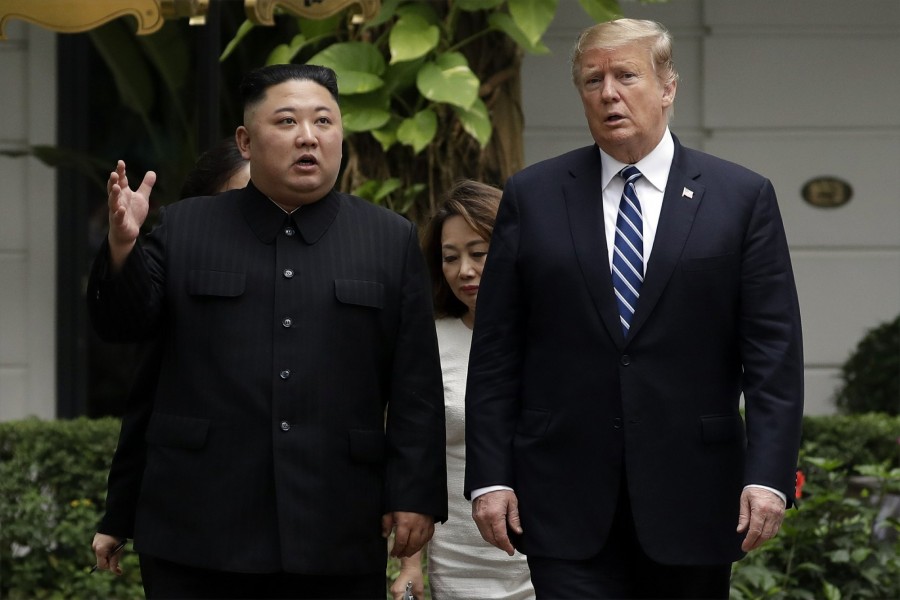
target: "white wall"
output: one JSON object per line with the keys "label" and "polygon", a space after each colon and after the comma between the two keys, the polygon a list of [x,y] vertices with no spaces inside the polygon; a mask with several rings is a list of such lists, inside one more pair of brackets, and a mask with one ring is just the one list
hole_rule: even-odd
{"label": "white wall", "polygon": [[[777,190],[791,249],[803,317],[807,414],[831,413],[839,368],[865,332],[900,313],[900,79],[896,65],[900,52],[900,2],[889,0],[848,3],[844,0],[670,0],[667,4],[647,5],[623,0],[626,16],[658,20],[668,26],[675,39],[675,60],[681,75],[672,129],[683,143],[740,163],[769,177]],[[546,36],[552,55],[526,58],[523,73],[523,95],[527,164],[591,142],[569,73],[569,51],[578,32],[591,23],[576,2],[561,1],[558,15]],[[836,176],[852,184],[852,200],[841,208],[818,209],[803,202],[800,191],[805,181],[818,176]]]}
{"label": "white wall", "polygon": [[[56,411],[56,254],[57,244],[55,171],[44,166],[37,159],[0,157],[0,309],[0,420],[18,419],[30,415],[52,418]],[[4,81],[0,101],[0,150],[18,150],[36,144],[56,144],[56,74],[55,35],[50,32],[15,21],[6,25],[7,40],[0,42],[0,81]]]}

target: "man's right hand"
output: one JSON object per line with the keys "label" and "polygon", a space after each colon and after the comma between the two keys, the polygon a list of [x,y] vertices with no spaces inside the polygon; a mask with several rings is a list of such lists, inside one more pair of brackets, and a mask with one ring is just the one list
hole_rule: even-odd
{"label": "man's right hand", "polygon": [[112,536],[100,533],[96,533],[92,542],[92,548],[95,552],[97,569],[102,570],[108,570],[120,576],[123,572],[120,566],[120,560],[124,551],[120,548],[116,553],[112,553],[121,540]]}
{"label": "man's right hand", "polygon": [[508,535],[508,528],[517,534],[521,534],[523,530],[521,526],[517,498],[514,492],[510,490],[496,490],[479,496],[472,502],[472,515],[484,540],[504,551],[511,556],[515,554],[515,549]]}
{"label": "man's right hand", "polygon": [[107,185],[108,197],[109,232],[108,237],[113,272],[119,271],[133,248],[149,210],[150,193],[156,180],[156,174],[152,171],[147,172],[139,188],[135,192],[129,188],[124,161],[118,160],[115,172],[111,172]]}

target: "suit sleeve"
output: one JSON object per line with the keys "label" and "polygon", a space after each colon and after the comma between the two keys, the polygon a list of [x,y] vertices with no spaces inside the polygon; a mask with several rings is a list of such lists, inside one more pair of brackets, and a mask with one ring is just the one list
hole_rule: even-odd
{"label": "suit sleeve", "polygon": [[[88,283],[87,296],[89,317],[96,332],[106,342],[129,342],[146,340],[154,336],[161,312],[164,275],[165,228],[162,224],[148,235],[138,240],[119,273],[111,275],[108,240],[104,241],[93,263]],[[165,217],[162,209],[161,218]]]}
{"label": "suit sleeve", "polygon": [[146,462],[146,450],[145,435],[153,406],[152,402],[160,369],[162,354],[161,344],[157,341],[146,347],[146,355],[142,361],[127,400],[116,448],[108,476],[106,509],[98,527],[98,532],[121,538],[133,538],[135,518],[140,489]]}
{"label": "suit sleeve", "polygon": [[447,519],[446,437],[442,379],[431,297],[429,279],[414,226],[410,226],[401,294],[400,318],[391,370],[391,390],[386,425],[387,457],[385,487],[385,512],[406,511],[432,515],[441,523]]}
{"label": "suit sleeve", "polygon": [[512,446],[519,410],[519,390],[523,357],[526,305],[517,264],[520,230],[520,215],[513,180],[509,180],[502,197],[478,296],[475,324],[469,362],[466,395],[466,457],[465,496],[470,499],[472,490],[502,484],[515,489]]}
{"label": "suit sleeve", "polygon": [[796,463],[800,443],[803,409],[803,354],[799,305],[786,238],[774,190],[767,179],[760,190],[743,245],[741,284],[740,332],[742,363],[744,368],[742,387],[744,393],[748,443],[745,483],[765,485],[783,491],[789,500],[793,499]]}

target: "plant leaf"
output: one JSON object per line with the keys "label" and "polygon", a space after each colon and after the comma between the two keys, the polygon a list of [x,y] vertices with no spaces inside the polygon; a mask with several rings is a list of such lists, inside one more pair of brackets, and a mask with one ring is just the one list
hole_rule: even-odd
{"label": "plant leaf", "polygon": [[509,0],[508,4],[510,14],[513,20],[525,35],[531,45],[536,45],[540,40],[556,14],[558,0]]}
{"label": "plant leaf", "polygon": [[461,10],[469,12],[472,12],[480,10],[489,10],[500,6],[504,0],[456,0],[455,5]]}
{"label": "plant leaf", "polygon": [[389,63],[394,64],[400,62],[414,60],[425,55],[436,47],[440,38],[440,31],[438,27],[429,23],[423,18],[417,15],[410,14],[400,18],[391,29],[389,37],[389,43],[391,58]]}
{"label": "plant leaf", "polygon": [[597,23],[604,22],[619,18],[623,16],[618,0],[579,0],[580,4],[587,14]]}
{"label": "plant leaf", "polygon": [[346,42],[331,45],[308,60],[306,64],[317,64],[332,68],[337,75],[339,88],[341,95],[348,95],[366,93],[380,88],[383,84],[381,77],[386,67],[383,56],[374,45],[366,42]]}
{"label": "plant leaf", "polygon": [[501,31],[515,41],[517,45],[532,54],[541,55],[550,53],[549,48],[540,41],[532,43],[525,34],[513,20],[509,15],[501,12],[493,12],[488,17],[488,21],[491,27]]}
{"label": "plant leaf", "polygon": [[253,22],[247,19],[240,26],[234,37],[229,42],[219,58],[219,62],[223,62],[235,50],[243,38],[246,37],[255,26]]}
{"label": "plant leaf", "polygon": [[415,154],[420,153],[432,140],[437,132],[438,119],[436,114],[430,109],[424,109],[413,116],[412,118],[404,119],[400,124],[397,131],[397,138],[401,143],[412,146]]}
{"label": "plant leaf", "polygon": [[292,62],[294,58],[307,43],[306,37],[302,34],[297,34],[292,39],[290,43],[286,44],[280,44],[272,50],[266,60],[266,65],[279,64],[287,64]]}
{"label": "plant leaf", "polygon": [[476,99],[472,106],[467,109],[454,106],[452,107],[464,130],[479,143],[482,149],[486,147],[492,134],[492,125],[488,111],[486,106],[480,98]]}
{"label": "plant leaf", "polygon": [[451,52],[439,55],[434,62],[426,63],[419,71],[416,82],[418,90],[426,98],[434,102],[451,104],[465,109],[470,108],[477,98],[480,82],[476,75],[472,72],[465,57],[461,53]]}

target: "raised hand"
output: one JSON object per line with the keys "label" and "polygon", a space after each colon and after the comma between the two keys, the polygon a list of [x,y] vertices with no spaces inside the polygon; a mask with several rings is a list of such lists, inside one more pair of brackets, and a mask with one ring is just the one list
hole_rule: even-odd
{"label": "raised hand", "polygon": [[134,191],[129,188],[124,161],[118,160],[115,172],[111,172],[107,183],[108,199],[109,231],[108,238],[113,271],[119,271],[133,248],[149,210],[150,193],[156,180],[156,172],[148,171],[138,189]]}

